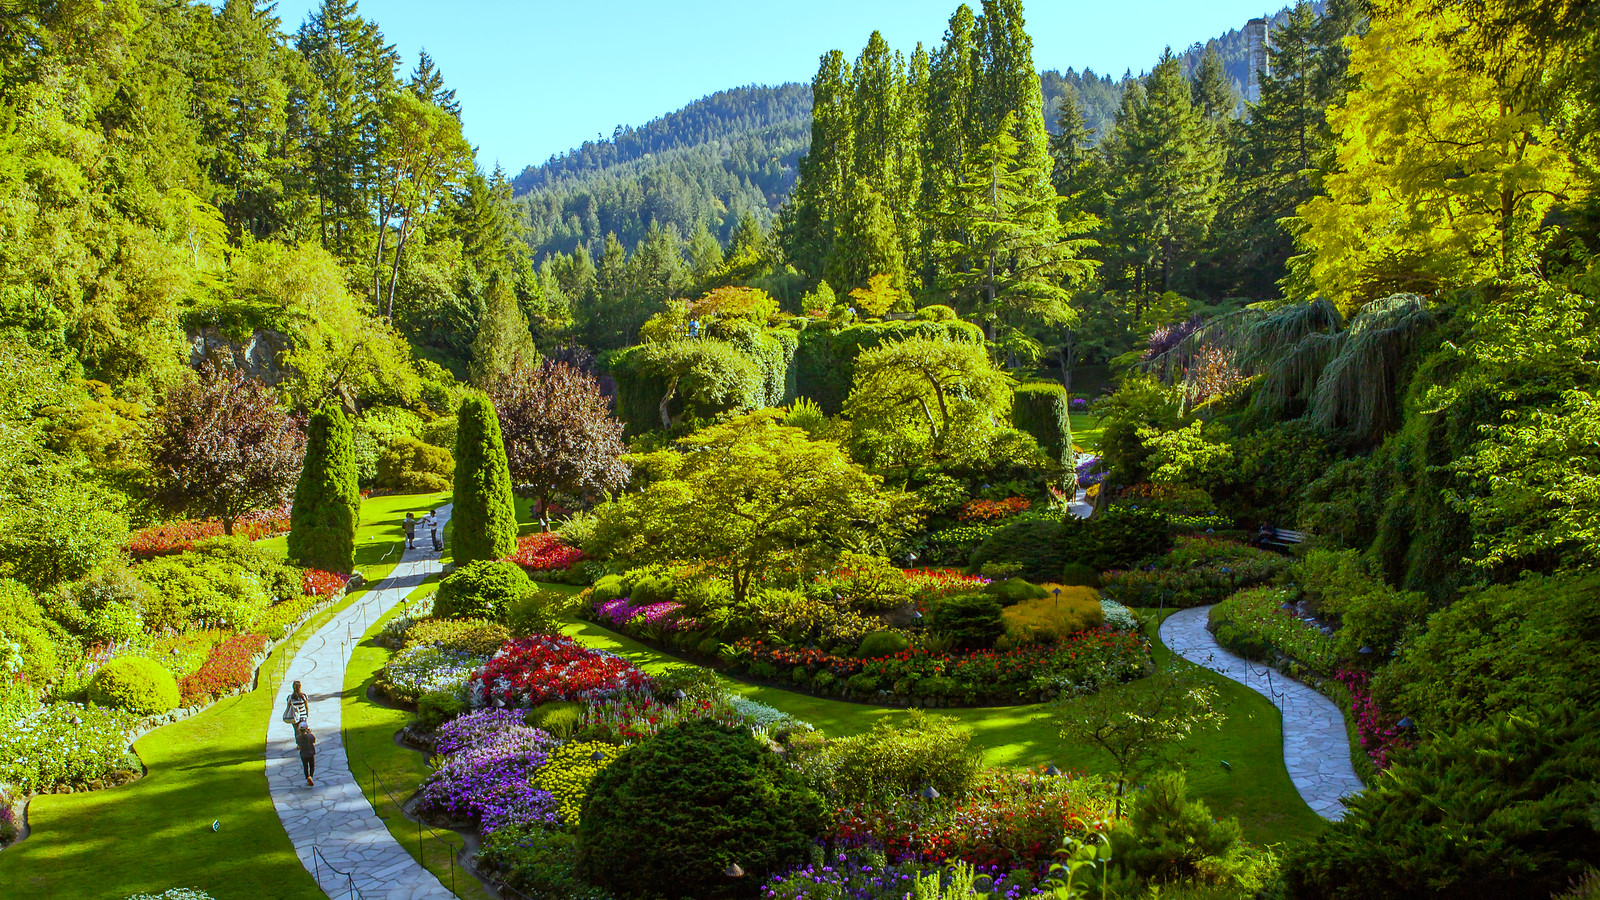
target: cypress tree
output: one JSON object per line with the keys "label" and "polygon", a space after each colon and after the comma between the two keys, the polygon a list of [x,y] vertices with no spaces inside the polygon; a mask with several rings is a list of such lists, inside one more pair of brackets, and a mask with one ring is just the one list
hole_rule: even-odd
{"label": "cypress tree", "polygon": [[1013,390],[1012,423],[1016,428],[1033,436],[1041,448],[1054,460],[1069,468],[1074,464],[1067,392],[1061,385],[1053,382],[1023,383]]}
{"label": "cypress tree", "polygon": [[309,423],[307,452],[294,494],[288,543],[288,560],[295,565],[347,573],[354,570],[355,531],[359,523],[360,498],[352,426],[342,410],[335,406],[325,406],[312,415]]}
{"label": "cypress tree", "polygon": [[454,482],[452,554],[458,566],[472,561],[504,559],[515,551],[518,528],[508,462],[498,417],[492,403],[483,395],[470,395],[462,400],[458,415]]}

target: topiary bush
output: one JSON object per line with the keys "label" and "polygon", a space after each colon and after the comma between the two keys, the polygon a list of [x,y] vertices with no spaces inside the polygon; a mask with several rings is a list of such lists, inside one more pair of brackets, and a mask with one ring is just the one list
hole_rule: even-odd
{"label": "topiary bush", "polygon": [[378,459],[375,486],[403,493],[430,493],[450,490],[456,466],[454,459],[448,449],[427,444],[414,438],[402,436],[398,438],[381,452]]}
{"label": "topiary bush", "polygon": [[326,405],[313,414],[308,425],[307,453],[295,490],[291,512],[291,529],[287,539],[287,557],[293,565],[344,573],[354,571],[355,534],[359,521],[360,495],[354,441],[350,422],[339,407]]}
{"label": "topiary bush", "polygon": [[973,650],[990,648],[1005,629],[1002,606],[998,599],[983,593],[957,594],[933,606],[929,620],[929,629],[948,638],[955,648]]}
{"label": "topiary bush", "polygon": [[141,657],[122,657],[108,662],[98,671],[89,684],[88,697],[94,704],[124,710],[143,716],[163,714],[176,708],[180,701],[180,692],[175,677],[157,662]]}
{"label": "topiary bush", "polygon": [[[627,897],[711,899],[757,897],[764,875],[804,859],[825,825],[823,800],[784,761],[757,741],[750,731],[701,720],[672,725],[652,739],[630,747],[593,778],[580,812],[578,868],[593,881]],[[732,880],[722,873],[735,863],[753,877]]]}
{"label": "topiary bush", "polygon": [[1071,427],[1068,412],[1068,396],[1062,385],[1054,382],[1036,382],[1018,385],[1014,390],[1011,418],[1016,428],[1033,436],[1042,450],[1052,459],[1068,468],[1068,478],[1073,479],[1072,489],[1076,488],[1073,466]]}
{"label": "topiary bush", "polygon": [[533,584],[516,564],[500,560],[479,560],[458,568],[441,582],[434,601],[434,615],[438,618],[503,620],[516,602],[534,589]]}
{"label": "topiary bush", "polygon": [[458,416],[456,463],[453,484],[453,522],[451,544],[453,559],[459,564],[480,560],[503,560],[515,553],[518,526],[509,468],[498,417],[492,404],[485,396],[470,395],[463,399]]}
{"label": "topiary bush", "polygon": [[891,631],[878,631],[867,635],[861,641],[856,654],[859,658],[870,659],[891,656],[909,648],[910,644],[909,639],[902,633]]}
{"label": "topiary bush", "polygon": [[1048,595],[1043,589],[1025,580],[1018,578],[1013,578],[1002,581],[993,582],[985,588],[985,592],[999,600],[1003,606],[1011,606],[1029,600],[1042,598]]}

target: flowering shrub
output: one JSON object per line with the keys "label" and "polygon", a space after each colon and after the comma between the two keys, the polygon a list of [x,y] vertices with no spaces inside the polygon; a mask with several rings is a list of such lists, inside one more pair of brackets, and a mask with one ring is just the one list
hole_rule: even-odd
{"label": "flowering shrub", "polygon": [[485,742],[494,734],[512,727],[525,725],[524,714],[521,710],[485,709],[461,715],[440,726],[435,732],[434,747],[438,753],[449,754],[468,746]]}
{"label": "flowering shrub", "polygon": [[127,750],[134,719],[129,713],[101,707],[85,707],[71,702],[47,705],[0,730],[0,783],[13,785],[25,792],[34,792],[65,784],[89,784],[130,768],[127,758]]}
{"label": "flowering shrub", "polygon": [[1248,658],[1269,662],[1277,655],[1285,656],[1320,674],[1332,674],[1337,661],[1333,639],[1316,625],[1298,616],[1285,606],[1291,595],[1285,590],[1265,588],[1236,593],[1212,608],[1209,614],[1209,627],[1223,647]]}
{"label": "flowering shrub", "polygon": [[1384,712],[1373,697],[1369,686],[1370,672],[1340,668],[1334,676],[1348,691],[1359,740],[1362,748],[1378,769],[1383,770],[1389,767],[1391,751],[1401,746],[1400,740],[1404,734],[1397,724],[1395,717]]}
{"label": "flowering shrub", "polygon": [[302,590],[307,595],[322,597],[332,597],[343,591],[350,580],[349,575],[318,569],[306,569],[302,577]]}
{"label": "flowering shrub", "polygon": [[1078,485],[1085,488],[1101,484],[1108,473],[1101,456],[1093,454],[1079,454],[1076,461],[1075,472]]}
{"label": "flowering shrub", "polygon": [[[127,547],[129,553],[136,558],[146,558],[191,550],[198,541],[224,535],[223,523],[216,519],[181,521],[152,526],[133,532],[129,539]],[[234,524],[234,535],[253,541],[288,532],[290,524],[290,510],[286,508],[253,512],[240,517]]]}
{"label": "flowering shrub", "polygon": [[187,708],[226,695],[253,682],[254,675],[254,658],[265,650],[268,642],[267,636],[259,634],[241,634],[232,636],[215,646],[200,667],[193,673],[179,680],[180,703]]}
{"label": "flowering shrub", "polygon": [[997,501],[978,499],[971,500],[958,509],[955,517],[961,522],[987,522],[996,521],[1028,510],[1032,504],[1028,499],[1020,497],[1012,497]]}
{"label": "flowering shrub", "polygon": [[474,709],[486,706],[530,707],[557,700],[597,702],[632,693],[643,693],[652,685],[651,679],[629,661],[615,655],[587,648],[564,635],[532,635],[508,643],[468,680],[469,700]]}
{"label": "flowering shrub", "polygon": [[525,535],[518,538],[516,552],[508,559],[531,573],[545,571],[564,571],[587,558],[583,551],[567,544],[564,538],[557,532],[545,532]]}
{"label": "flowering shrub", "polygon": [[380,679],[389,694],[400,701],[414,702],[424,694],[437,691],[453,693],[464,697],[466,685],[474,671],[488,660],[489,656],[464,650],[425,645],[403,650],[393,656],[382,671]]}
{"label": "flowering shrub", "polygon": [[881,849],[891,861],[937,863],[957,858],[988,870],[1007,871],[1018,868],[1043,869],[1065,835],[1080,839],[1110,827],[1115,800],[1111,787],[1101,779],[1045,775],[1036,771],[985,770],[975,787],[963,798],[926,801],[916,797],[895,796],[884,800],[849,805],[837,811],[830,840],[839,847],[873,847]]}
{"label": "flowering shrub", "polygon": [[1101,598],[1101,606],[1106,626],[1118,630],[1131,630],[1138,628],[1138,623],[1131,611],[1124,605],[1115,601]]}
{"label": "flowering shrub", "polygon": [[623,597],[595,605],[594,612],[598,620],[619,630],[632,626],[659,634],[680,631],[696,630],[699,626],[696,619],[679,615],[686,609],[683,604],[669,601],[635,606],[629,598]]}
{"label": "flowering shrub", "polygon": [[441,759],[418,790],[417,811],[423,815],[455,822],[476,821],[485,835],[508,825],[539,824],[559,824],[550,793],[533,787],[530,779],[545,763],[556,741],[546,732],[525,726],[518,725],[482,732],[478,739],[461,747]]}
{"label": "flowering shrub", "polygon": [[616,758],[621,749],[617,745],[601,742],[583,742],[573,741],[561,746],[551,753],[546,764],[532,780],[533,786],[550,794],[554,799],[558,816],[561,822],[570,828],[576,828],[579,824],[583,800],[590,781]]}
{"label": "flowering shrub", "polygon": [[957,569],[940,568],[905,569],[905,573],[912,587],[913,597],[923,613],[933,603],[957,594],[971,592],[989,584],[992,579],[976,575],[968,575]]}

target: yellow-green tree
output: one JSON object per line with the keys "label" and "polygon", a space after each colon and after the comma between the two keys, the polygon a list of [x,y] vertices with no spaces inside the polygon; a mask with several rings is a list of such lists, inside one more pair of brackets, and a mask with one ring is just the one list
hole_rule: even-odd
{"label": "yellow-green tree", "polygon": [[1373,299],[1401,291],[1419,292],[1511,275],[1529,265],[1535,232],[1547,209],[1577,189],[1573,165],[1557,133],[1537,103],[1528,72],[1468,66],[1450,48],[1474,25],[1461,11],[1411,0],[1387,5],[1362,37],[1353,39],[1350,72],[1358,86],[1328,116],[1338,141],[1336,170],[1325,178],[1326,193],[1300,206],[1297,225],[1300,254],[1292,261],[1287,285],[1293,293],[1326,295],[1348,312]]}

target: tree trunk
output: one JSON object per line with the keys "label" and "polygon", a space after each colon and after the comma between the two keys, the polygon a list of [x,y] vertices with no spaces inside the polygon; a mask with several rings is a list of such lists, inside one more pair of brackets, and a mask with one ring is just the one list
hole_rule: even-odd
{"label": "tree trunk", "polygon": [[669,409],[669,404],[675,394],[678,379],[675,375],[669,383],[668,390],[659,403],[658,410],[664,430],[671,430],[672,424]]}
{"label": "tree trunk", "polygon": [[225,515],[221,517],[223,527],[224,535],[232,537],[233,533],[234,527],[236,521],[234,517]]}

